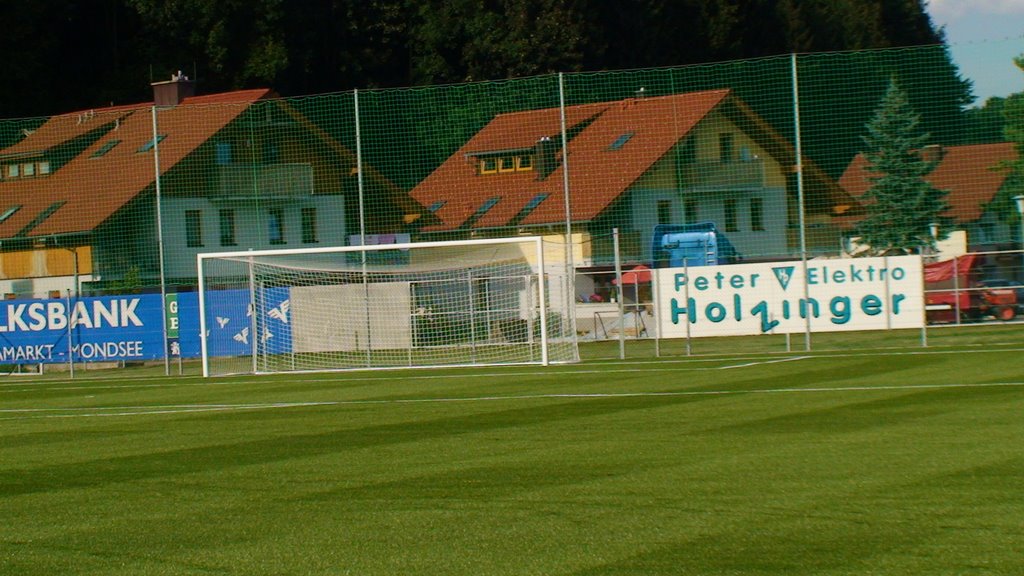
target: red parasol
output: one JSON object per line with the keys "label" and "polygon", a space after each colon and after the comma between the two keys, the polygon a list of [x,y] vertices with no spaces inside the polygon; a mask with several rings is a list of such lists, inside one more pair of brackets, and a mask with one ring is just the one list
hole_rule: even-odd
{"label": "red parasol", "polygon": [[[623,285],[632,285],[651,282],[652,276],[651,269],[644,265],[639,265],[622,274],[622,281]],[[613,279],[612,283],[617,285],[617,279]]]}

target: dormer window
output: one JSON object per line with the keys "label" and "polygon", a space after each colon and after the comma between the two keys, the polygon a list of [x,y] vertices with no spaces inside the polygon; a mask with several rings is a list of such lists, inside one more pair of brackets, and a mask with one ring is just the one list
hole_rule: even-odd
{"label": "dormer window", "polygon": [[38,176],[47,175],[51,173],[51,164],[47,159],[38,161],[9,164],[0,167],[0,179],[9,179],[26,178]]}
{"label": "dormer window", "polygon": [[498,159],[495,157],[485,157],[480,159],[480,174],[492,174],[497,173],[498,169]]}
{"label": "dormer window", "polygon": [[477,159],[477,170],[480,175],[498,174],[499,173],[503,174],[516,172],[533,171],[534,161],[531,148],[530,152],[504,153],[497,153],[479,156]]}

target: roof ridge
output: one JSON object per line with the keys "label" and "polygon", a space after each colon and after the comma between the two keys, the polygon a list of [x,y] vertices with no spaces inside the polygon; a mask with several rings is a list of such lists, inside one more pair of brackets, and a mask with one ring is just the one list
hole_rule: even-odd
{"label": "roof ridge", "polygon": [[[199,105],[206,103],[242,103],[256,101],[274,93],[271,88],[252,88],[192,96],[183,99],[181,104],[188,105],[188,104]],[[72,117],[92,113],[111,113],[140,110],[150,108],[154,105],[153,100],[143,102],[88,108],[54,114],[49,117]],[[254,98],[240,97],[244,95],[256,95],[260,95]],[[240,96],[236,99],[229,98],[232,96]]]}

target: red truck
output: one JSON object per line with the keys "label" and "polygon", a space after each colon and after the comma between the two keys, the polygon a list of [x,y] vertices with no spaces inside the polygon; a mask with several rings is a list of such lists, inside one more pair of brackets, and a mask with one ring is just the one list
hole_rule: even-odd
{"label": "red truck", "polygon": [[975,266],[977,258],[973,253],[953,259],[924,265],[926,314],[929,323],[948,322],[955,322],[962,319],[979,320],[988,316],[1004,321],[1012,320],[1017,314],[1019,302],[1017,292],[1014,288],[991,285],[980,279],[980,275]]}

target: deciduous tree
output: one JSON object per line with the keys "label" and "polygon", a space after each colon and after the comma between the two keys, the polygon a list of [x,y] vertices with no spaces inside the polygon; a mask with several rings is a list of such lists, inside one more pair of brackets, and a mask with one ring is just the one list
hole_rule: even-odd
{"label": "deciduous tree", "polygon": [[[1007,178],[1003,185],[991,202],[987,205],[986,209],[998,214],[1002,221],[1009,225],[1019,224],[1020,216],[1013,198],[1020,195],[1024,195],[1024,92],[1018,92],[1008,97],[1002,101],[1002,113],[1005,124],[1003,134],[1006,140],[1013,143],[1017,156],[1016,160],[1005,162],[992,169],[1007,171]],[[1014,64],[1024,72],[1024,55],[1014,58]]]}

